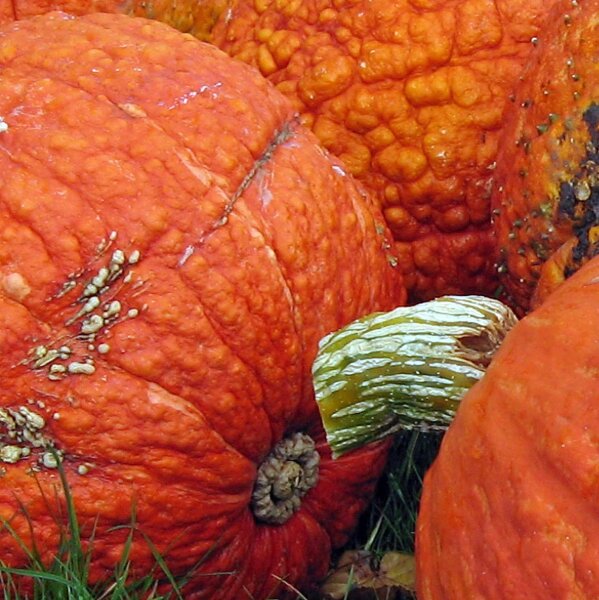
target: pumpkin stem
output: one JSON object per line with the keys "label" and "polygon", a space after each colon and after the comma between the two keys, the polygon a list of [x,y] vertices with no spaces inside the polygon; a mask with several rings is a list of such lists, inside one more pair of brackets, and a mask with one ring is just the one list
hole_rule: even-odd
{"label": "pumpkin stem", "polygon": [[281,524],[287,521],[294,512],[298,510],[301,504],[301,499],[317,482],[320,457],[315,447],[315,443],[309,435],[297,432],[277,443],[271,452],[264,460],[259,467],[252,495],[252,509],[257,520],[272,524]]}
{"label": "pumpkin stem", "polygon": [[390,435],[401,429],[421,430],[445,429],[452,420],[460,400],[467,390],[480,379],[506,334],[517,320],[513,312],[498,300],[480,296],[445,296],[413,306],[397,308],[390,312],[370,314],[323,338],[313,366],[313,378],[316,397],[329,444],[335,457],[355,448]]}

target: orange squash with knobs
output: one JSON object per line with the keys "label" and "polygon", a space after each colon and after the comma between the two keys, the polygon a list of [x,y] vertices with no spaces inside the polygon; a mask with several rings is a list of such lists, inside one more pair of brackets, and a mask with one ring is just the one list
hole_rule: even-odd
{"label": "orange squash with knobs", "polygon": [[492,293],[498,285],[494,269],[494,245],[490,222],[490,199],[500,131],[507,99],[554,0],[396,0],[340,0],[277,1],[231,0],[213,27],[211,40],[232,56],[253,65],[291,99],[303,122],[310,126],[324,146],[341,159],[347,169],[377,195],[394,238],[396,250],[412,300],[425,299],[448,293]]}
{"label": "orange squash with knobs", "polygon": [[[333,463],[321,427],[308,374],[320,337],[363,313],[386,309],[405,301],[405,290],[390,251],[390,237],[375,203],[298,123],[290,103],[257,73],[214,48],[156,22],[103,13],[80,18],[54,12],[0,27],[0,365],[3,383],[0,398],[0,517],[25,544],[36,543],[42,561],[50,561],[59,542],[61,525],[52,518],[65,513],[57,490],[59,463],[67,477],[84,537],[94,536],[90,578],[95,583],[111,573],[125,544],[133,511],[137,529],[153,541],[175,578],[192,574],[183,591],[186,598],[234,599],[248,593],[254,598],[295,596],[290,589],[306,589],[326,573],[331,548],[343,544],[370,495],[387,453],[384,443]],[[22,546],[5,527],[0,529],[3,562],[11,567],[27,566]],[[131,575],[148,573],[155,559],[142,537],[134,537]]]}
{"label": "orange squash with knobs", "polygon": [[0,23],[27,18],[56,10],[79,16],[99,12],[118,13],[147,18],[163,22],[183,32],[189,33],[202,40],[208,40],[216,20],[228,4],[228,0],[70,0],[0,0]]}

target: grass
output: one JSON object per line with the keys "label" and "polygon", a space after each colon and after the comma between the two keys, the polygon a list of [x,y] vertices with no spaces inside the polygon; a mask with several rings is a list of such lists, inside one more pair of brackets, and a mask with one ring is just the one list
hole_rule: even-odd
{"label": "grass", "polygon": [[439,433],[424,433],[405,431],[396,435],[386,468],[378,487],[373,501],[361,520],[353,540],[354,547],[359,547],[370,551],[376,555],[381,555],[390,550],[413,553],[415,528],[423,476],[437,454],[442,437]]}
{"label": "grass", "polygon": [[[1,523],[18,543],[28,559],[28,568],[13,569],[0,560],[0,600],[130,600],[142,598],[146,600],[182,600],[184,596],[182,590],[185,580],[177,581],[169,570],[164,560],[150,540],[137,530],[135,523],[135,513],[133,509],[131,523],[127,526],[128,532],[120,558],[110,579],[97,585],[89,584],[89,570],[93,549],[94,532],[87,541],[82,540],[73,498],[63,469],[59,465],[61,488],[56,494],[63,494],[66,507],[66,519],[55,516],[60,532],[60,540],[57,552],[50,565],[43,563],[35,543],[35,532],[25,506],[21,504],[21,511],[29,521],[33,543],[31,548],[27,546],[6,520]],[[155,565],[146,576],[134,581],[130,580],[130,553],[135,535],[141,535],[150,549],[155,560]],[[30,591],[24,592],[18,581],[28,580]],[[168,591],[164,591],[166,582]]]}
{"label": "grass", "polygon": [[[357,549],[366,553],[366,557],[358,560],[366,560],[372,573],[376,573],[391,553],[414,554],[416,520],[424,475],[437,454],[442,437],[439,433],[421,433],[404,431],[395,436],[394,442],[386,468],[378,487],[373,501],[361,519],[354,535],[344,549]],[[408,581],[413,578],[413,567],[408,567],[409,576],[403,566],[391,573],[382,568],[380,573],[386,573],[385,577],[391,577],[395,583],[393,595],[383,583],[380,588],[364,590],[360,586],[353,567],[344,576],[344,591],[337,590],[335,598],[342,600],[352,600],[356,598],[370,598],[385,599],[390,597],[397,598],[414,599],[415,596]],[[336,573],[340,573],[340,567],[335,567],[332,572],[332,579],[339,581]],[[343,557],[343,549],[336,558]]]}
{"label": "grass", "polygon": [[[33,546],[29,548],[7,520],[0,520],[0,527],[4,527],[18,543],[28,559],[28,568],[10,568],[0,558],[0,600],[140,600],[185,600],[185,585],[211,553],[210,550],[184,577],[175,578],[168,568],[166,562],[150,539],[137,528],[135,521],[135,507],[133,507],[130,525],[120,526],[128,531],[120,558],[110,578],[98,584],[89,584],[89,572],[93,551],[94,533],[86,541],[82,537],[74,502],[63,467],[59,464],[60,488],[56,490],[57,496],[62,494],[67,515],[55,515],[55,520],[59,527],[60,540],[56,555],[50,564],[43,564],[35,542],[35,529],[25,506],[21,504],[21,513],[28,519]],[[131,561],[130,555],[135,535],[141,537],[153,554],[154,565],[146,575],[137,579],[130,578]],[[296,594],[296,600],[308,600],[302,593],[287,582],[276,576],[273,588],[280,584]],[[23,580],[28,583],[28,591],[24,591]],[[233,573],[220,573],[215,575],[230,575]]]}

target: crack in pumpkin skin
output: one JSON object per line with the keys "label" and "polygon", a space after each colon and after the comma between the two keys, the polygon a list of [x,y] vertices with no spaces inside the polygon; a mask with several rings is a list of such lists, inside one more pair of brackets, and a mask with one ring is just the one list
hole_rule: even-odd
{"label": "crack in pumpkin skin", "polygon": [[523,313],[537,305],[595,252],[597,216],[596,205],[598,135],[597,108],[599,72],[594,58],[598,51],[597,17],[591,11],[585,17],[584,6],[568,0],[556,4],[552,27],[541,35],[512,100],[512,110],[507,111],[493,199],[495,229],[499,246],[498,267],[507,292],[506,299]]}
{"label": "crack in pumpkin skin", "polygon": [[[202,233],[197,244],[202,245],[210,235],[214,233],[217,229],[224,226],[228,223],[228,219],[235,206],[236,202],[240,199],[248,188],[263,170],[272,157],[277,147],[290,139],[293,134],[291,126],[291,123],[285,123],[280,130],[275,133],[264,151],[256,160],[238,187],[227,202],[223,209],[221,216],[216,220],[206,232]],[[195,250],[195,247],[189,247],[192,254]],[[190,254],[186,252],[185,261],[189,258]]]}
{"label": "crack in pumpkin skin", "polygon": [[[0,136],[0,350],[0,369],[5,384],[0,406],[25,405],[28,397],[43,398],[49,415],[60,412],[59,420],[47,419],[48,432],[64,453],[64,464],[86,533],[100,515],[91,579],[99,579],[113,568],[127,533],[110,527],[129,523],[134,499],[140,526],[167,556],[176,574],[182,574],[218,542],[220,548],[202,565],[205,573],[234,571],[229,579],[201,577],[186,590],[186,598],[237,598],[247,589],[257,598],[268,596],[277,585],[273,574],[302,587],[326,572],[330,547],[342,543],[366,502],[385,460],[383,444],[333,463],[316,419],[307,370],[321,335],[364,313],[388,308],[406,299],[398,271],[389,266],[382,217],[373,213],[370,201],[316,145],[313,135],[299,129],[261,164],[265,149],[294,113],[260,76],[211,48],[158,24],[103,15],[78,20],[55,14],[37,20],[21,21],[0,32],[0,113],[10,128]],[[21,362],[32,348],[56,349],[47,342],[81,333],[82,322],[71,320],[84,304],[76,301],[119,251],[133,260],[131,283],[146,282],[138,288],[119,287],[121,310],[139,309],[135,318],[120,321],[94,341],[110,344],[109,351],[94,358],[94,371],[50,381],[46,371]],[[285,525],[259,526],[248,509],[257,463],[286,431],[303,430],[314,439],[321,461],[319,484],[302,499],[302,507]],[[0,512],[27,541],[30,533],[14,499],[22,495],[38,531],[38,545],[49,553],[58,540],[35,482],[20,463],[8,466],[0,488]],[[218,227],[181,266],[181,255],[216,222],[257,161],[261,166],[235,202],[225,227]],[[146,571],[153,558],[140,540],[132,551],[137,573]],[[5,532],[3,560],[19,565],[23,555]],[[58,479],[45,469],[38,480],[49,498]],[[73,354],[86,354],[88,339],[71,343]],[[98,255],[98,246],[110,240],[113,246]],[[344,512],[339,515],[338,498],[344,497]]]}

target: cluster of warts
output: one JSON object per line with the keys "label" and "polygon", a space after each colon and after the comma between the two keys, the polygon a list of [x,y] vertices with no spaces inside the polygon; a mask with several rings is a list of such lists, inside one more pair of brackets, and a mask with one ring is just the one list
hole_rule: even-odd
{"label": "cluster of warts", "polygon": [[[76,328],[76,332],[49,343],[35,345],[29,351],[27,356],[20,364],[27,365],[33,372],[43,372],[49,381],[59,381],[71,375],[92,375],[96,369],[94,355],[106,355],[110,350],[110,345],[104,338],[111,327],[124,320],[135,318],[146,306],[126,308],[117,297],[124,286],[135,293],[127,295],[130,299],[145,282],[134,278],[132,269],[141,259],[140,251],[134,250],[128,253],[118,247],[110,253],[108,261],[89,276],[89,267],[70,274],[60,290],[50,300],[63,297],[72,292],[80,291],[72,304],[73,314],[64,321],[65,328]],[[38,409],[46,409],[44,402],[27,399],[29,406],[8,407],[0,408],[0,463],[13,464],[26,459],[34,459],[29,471],[36,472],[44,469],[56,469],[65,455],[45,432],[48,419],[60,420],[60,412],[44,416],[31,405],[36,405]],[[117,237],[117,232],[111,232],[108,238],[101,241],[97,248],[96,258],[108,255]],[[81,475],[85,475],[93,464],[81,463],[76,470]],[[6,473],[5,467],[0,467],[0,476]]]}
{"label": "cluster of warts", "polygon": [[[49,380],[58,381],[70,375],[92,375],[96,370],[94,354],[105,355],[110,351],[110,343],[101,339],[114,325],[123,320],[137,317],[146,307],[125,309],[116,296],[123,286],[129,285],[131,290],[141,287],[144,282],[140,280],[133,281],[132,267],[138,263],[141,257],[139,250],[134,250],[127,255],[122,249],[114,249],[111,254],[108,263],[100,268],[91,276],[82,281],[83,271],[72,273],[54,298],[62,297],[80,286],[80,293],[73,304],[76,310],[65,322],[65,326],[78,328],[74,339],[84,343],[87,351],[77,357],[75,350],[68,340],[60,340],[53,343],[37,345],[31,349],[25,362],[32,370],[45,372]],[[112,232],[109,237],[101,242],[97,249],[99,256],[105,253],[117,238],[116,232]]]}
{"label": "cluster of warts", "polygon": [[[37,409],[45,409],[45,404],[41,401],[36,401],[28,399],[29,406],[22,405],[15,408],[0,408],[0,463],[13,464],[25,459],[35,458],[35,462],[31,468],[31,472],[37,472],[43,469],[56,469],[62,458],[62,452],[56,448],[53,440],[45,435],[44,431],[47,420],[38,410],[34,410],[33,405],[37,404]],[[56,420],[60,418],[60,413],[53,413],[52,418]],[[0,468],[0,476],[6,472],[5,468]]]}

